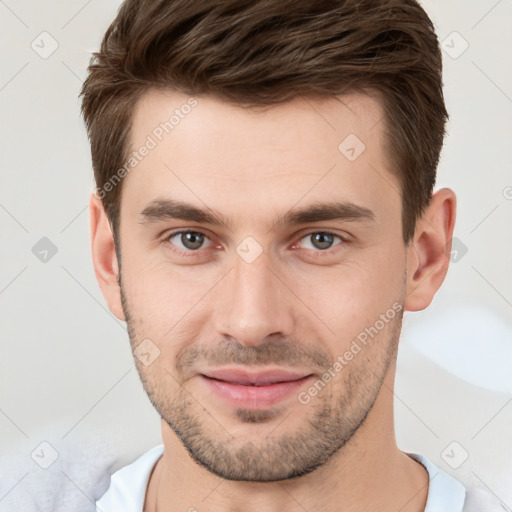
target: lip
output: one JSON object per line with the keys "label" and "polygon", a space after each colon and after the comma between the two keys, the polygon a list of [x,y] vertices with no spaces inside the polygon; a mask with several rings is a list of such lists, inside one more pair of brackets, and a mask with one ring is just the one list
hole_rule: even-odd
{"label": "lip", "polygon": [[218,369],[214,370],[208,370],[201,373],[209,378],[227,382],[233,384],[250,385],[261,386],[279,383],[295,381],[307,376],[307,373],[302,373],[281,369],[276,369],[253,372],[249,372],[245,370],[237,369]]}
{"label": "lip", "polygon": [[307,381],[312,378],[312,374],[294,372],[289,370],[277,369],[254,372],[236,369],[218,369],[203,372],[199,375],[206,386],[224,401],[239,408],[258,409],[271,407],[286,399],[300,388]]}

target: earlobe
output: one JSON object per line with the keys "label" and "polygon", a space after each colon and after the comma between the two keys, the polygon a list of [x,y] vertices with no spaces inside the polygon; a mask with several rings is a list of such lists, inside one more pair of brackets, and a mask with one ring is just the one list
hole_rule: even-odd
{"label": "earlobe", "polygon": [[404,302],[404,308],[408,311],[419,311],[426,308],[432,301],[435,294],[443,282],[448,271],[452,237],[455,223],[456,209],[456,196],[452,190],[446,188],[438,191],[433,195],[430,203],[421,218],[417,222],[415,235],[407,250],[407,279],[406,296]]}
{"label": "earlobe", "polygon": [[111,312],[120,320],[125,320],[121,298],[121,292],[118,279],[119,277],[119,269],[113,236],[110,224],[102,202],[99,198],[92,194],[89,201],[91,240],[92,258],[96,277],[101,290]]}

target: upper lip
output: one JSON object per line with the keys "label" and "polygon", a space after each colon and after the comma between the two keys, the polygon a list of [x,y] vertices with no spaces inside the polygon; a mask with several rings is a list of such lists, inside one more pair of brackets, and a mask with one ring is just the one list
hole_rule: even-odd
{"label": "upper lip", "polygon": [[235,384],[250,385],[268,385],[274,383],[296,381],[312,374],[282,369],[276,369],[250,372],[246,370],[236,369],[216,369],[200,372],[206,377],[224,381]]}

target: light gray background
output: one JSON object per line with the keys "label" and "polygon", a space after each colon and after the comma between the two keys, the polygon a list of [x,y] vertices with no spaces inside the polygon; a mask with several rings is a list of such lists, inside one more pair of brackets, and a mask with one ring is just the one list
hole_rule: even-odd
{"label": "light gray background", "polygon": [[[0,71],[1,149],[0,225],[1,233],[0,299],[1,331],[0,383],[0,454],[19,453],[28,457],[45,440],[60,454],[86,440],[107,446],[119,466],[160,441],[159,419],[143,392],[131,356],[125,325],[110,315],[95,279],[90,254],[87,202],[93,186],[89,147],[79,110],[78,95],[92,51],[96,50],[120,3],[112,0],[69,1],[0,0],[0,36],[2,43],[2,63]],[[458,195],[457,254],[444,285],[428,311],[406,315],[397,375],[396,412],[398,443],[404,450],[423,453],[446,472],[488,489],[512,507],[512,211],[512,31],[512,0],[429,0],[422,3],[436,25],[439,38],[443,43],[445,95],[451,119],[439,170],[438,187],[451,186]],[[44,263],[31,250],[42,237],[48,237],[59,251]],[[463,457],[466,451],[469,459],[455,469],[446,461]],[[59,44],[55,52],[45,58],[53,39]],[[29,471],[44,471],[33,463]]]}

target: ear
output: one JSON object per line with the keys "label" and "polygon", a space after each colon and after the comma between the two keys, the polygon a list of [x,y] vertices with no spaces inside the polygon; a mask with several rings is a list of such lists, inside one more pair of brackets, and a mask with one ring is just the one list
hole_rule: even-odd
{"label": "ear", "polygon": [[92,193],[89,203],[92,257],[96,277],[104,297],[111,312],[120,320],[125,320],[121,298],[121,291],[118,281],[119,273],[119,269],[112,231],[107,215],[104,209],[102,201]]}
{"label": "ear", "polygon": [[407,280],[406,295],[403,308],[407,311],[417,311],[425,309],[432,301],[435,294],[440,287],[444,280],[449,267],[452,239],[456,214],[456,196],[452,190],[445,188],[433,194],[431,201],[421,218],[417,222],[414,236],[407,249]]}

